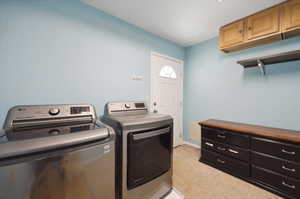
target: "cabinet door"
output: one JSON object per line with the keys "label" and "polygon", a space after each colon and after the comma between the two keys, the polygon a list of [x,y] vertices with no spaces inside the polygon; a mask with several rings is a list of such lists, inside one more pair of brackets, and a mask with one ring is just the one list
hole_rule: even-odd
{"label": "cabinet door", "polygon": [[247,18],[247,39],[250,40],[258,39],[259,38],[278,33],[280,33],[280,9],[279,7],[276,7],[269,9],[254,15]]}
{"label": "cabinet door", "polygon": [[293,0],[291,1],[290,1],[285,4],[284,5],[284,9],[283,26],[283,30],[286,31],[292,30],[295,29],[300,28],[300,1],[298,0]]}
{"label": "cabinet door", "polygon": [[244,20],[242,20],[225,26],[220,29],[220,40],[219,42],[220,48],[228,47],[231,46],[236,45],[243,42],[244,40]]}

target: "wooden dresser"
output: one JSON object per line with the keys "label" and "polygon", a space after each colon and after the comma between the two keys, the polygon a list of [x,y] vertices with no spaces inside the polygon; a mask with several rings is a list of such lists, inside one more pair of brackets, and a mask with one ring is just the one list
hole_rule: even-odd
{"label": "wooden dresser", "polygon": [[202,142],[200,162],[204,163],[258,186],[285,198],[292,199],[300,199],[300,131],[296,131],[252,125],[216,120],[208,120],[200,123],[202,130]]}

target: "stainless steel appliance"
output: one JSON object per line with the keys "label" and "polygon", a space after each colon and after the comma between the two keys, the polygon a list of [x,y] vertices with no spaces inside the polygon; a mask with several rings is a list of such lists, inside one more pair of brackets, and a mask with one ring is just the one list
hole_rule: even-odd
{"label": "stainless steel appliance", "polygon": [[44,198],[51,199],[115,199],[115,135],[113,129],[97,121],[94,107],[90,105],[44,105],[42,106],[21,106],[13,107],[8,114],[4,126],[5,133],[0,136],[0,198],[15,199],[40,199]]}
{"label": "stainless steel appliance", "polygon": [[104,115],[101,120],[112,127],[115,131],[117,136],[116,144],[117,158],[117,199],[158,199],[163,197],[171,191],[172,187],[172,170],[173,120],[169,115],[154,114],[149,112],[144,102],[113,102],[106,105]]}

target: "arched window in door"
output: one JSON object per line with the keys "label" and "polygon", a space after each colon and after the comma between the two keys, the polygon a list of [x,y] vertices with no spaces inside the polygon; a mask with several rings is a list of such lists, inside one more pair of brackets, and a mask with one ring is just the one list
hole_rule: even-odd
{"label": "arched window in door", "polygon": [[163,67],[162,68],[160,71],[160,77],[168,78],[172,79],[176,79],[177,77],[176,73],[173,67],[168,65],[167,65]]}

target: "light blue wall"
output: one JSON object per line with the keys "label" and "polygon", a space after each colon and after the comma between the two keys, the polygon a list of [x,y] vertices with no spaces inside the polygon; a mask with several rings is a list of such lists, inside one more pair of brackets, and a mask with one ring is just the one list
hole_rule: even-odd
{"label": "light blue wall", "polygon": [[258,68],[244,70],[242,66],[238,65],[236,62],[242,59],[268,55],[287,51],[300,49],[300,39],[296,38],[246,50],[234,53],[226,54],[218,50],[217,38],[200,43],[200,44],[187,48],[186,55],[184,94],[184,135],[185,139],[196,144],[199,143],[191,141],[188,133],[192,122],[201,121],[213,118],[218,119],[249,123],[289,129],[300,130],[300,62],[294,62],[271,65],[267,66],[267,76],[263,77],[261,76]]}
{"label": "light blue wall", "polygon": [[[184,60],[184,49],[166,40],[162,39],[95,9],[76,0],[0,0],[0,127],[9,108],[15,105],[24,104],[80,103],[90,103],[95,105],[99,114],[103,112],[105,102],[113,100],[143,100],[148,96],[149,88],[149,74],[150,54],[151,50]],[[130,79],[134,75],[144,76],[144,81],[134,81]]]}
{"label": "light blue wall", "polygon": [[[2,124],[7,111],[12,106],[22,104],[82,103],[90,103],[95,104],[99,114],[103,112],[105,102],[113,100],[145,100],[149,94],[149,74],[150,54],[151,50],[180,59],[185,59],[184,106],[184,132],[185,140],[192,141],[187,137],[192,122],[200,121],[212,118],[300,130],[299,116],[300,112],[299,104],[300,98],[300,63],[296,62],[267,66],[267,76],[262,78],[257,68],[245,70],[236,63],[237,60],[276,53],[300,48],[300,39],[297,38],[230,54],[225,54],[218,50],[216,38],[185,49],[173,43],[153,35],[82,3],[77,0],[0,0],[0,124]],[[144,76],[144,81],[134,81],[130,78],[135,75]]]}

